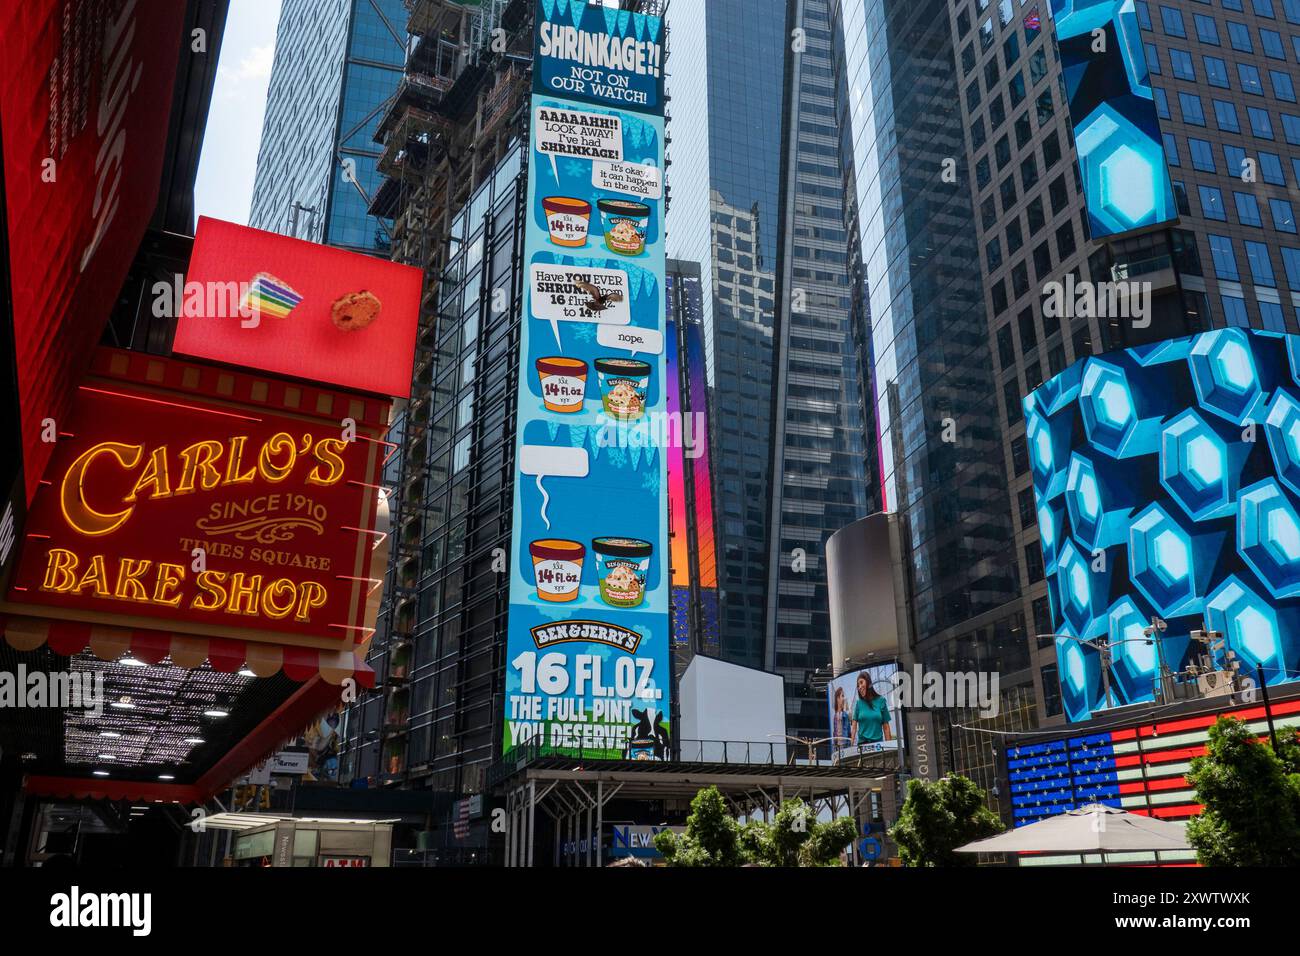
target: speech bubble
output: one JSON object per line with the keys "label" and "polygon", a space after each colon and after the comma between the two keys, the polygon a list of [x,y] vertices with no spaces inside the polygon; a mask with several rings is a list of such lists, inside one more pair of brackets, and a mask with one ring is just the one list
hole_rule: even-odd
{"label": "speech bubble", "polygon": [[594,161],[592,165],[592,185],[599,189],[633,195],[643,199],[658,200],[662,198],[662,172],[657,166],[625,162]]}
{"label": "speech bubble", "polygon": [[625,349],[635,355],[642,352],[662,354],[664,347],[664,334],[656,329],[600,324],[597,329],[597,342],[603,347]]}
{"label": "speech bubble", "polygon": [[622,162],[622,118],[615,116],[549,106],[539,106],[534,109],[535,148],[550,159],[557,185],[560,181],[556,161],[556,156],[568,156],[581,159]]}
{"label": "speech bubble", "polygon": [[589,472],[589,455],[584,447],[567,447],[540,445],[522,445],[519,451],[519,470],[523,474],[536,476],[536,485],[542,496],[540,515],[547,529],[551,527],[547,513],[549,495],[542,483],[544,477],[562,477],[585,478]]}
{"label": "speech bubble", "polygon": [[[562,348],[558,323],[563,321],[622,326],[631,324],[629,283],[627,273],[618,269],[533,263],[530,267],[531,309],[533,315],[550,323],[558,345]],[[598,311],[590,309],[592,295],[577,286],[577,280],[590,284],[603,294],[615,294],[621,297]]]}

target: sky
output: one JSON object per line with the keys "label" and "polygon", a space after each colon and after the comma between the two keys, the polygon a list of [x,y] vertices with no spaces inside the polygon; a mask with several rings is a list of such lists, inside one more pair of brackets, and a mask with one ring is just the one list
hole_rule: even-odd
{"label": "sky", "polygon": [[277,29],[281,0],[231,0],[218,66],[218,71],[200,159],[195,192],[197,214],[247,225]]}

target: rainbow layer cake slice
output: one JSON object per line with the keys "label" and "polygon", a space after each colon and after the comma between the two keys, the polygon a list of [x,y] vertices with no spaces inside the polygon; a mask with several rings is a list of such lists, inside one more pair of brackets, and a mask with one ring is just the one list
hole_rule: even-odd
{"label": "rainbow layer cake slice", "polygon": [[253,279],[243,299],[243,306],[272,317],[283,318],[287,317],[302,299],[301,295],[281,280],[267,273],[258,273]]}

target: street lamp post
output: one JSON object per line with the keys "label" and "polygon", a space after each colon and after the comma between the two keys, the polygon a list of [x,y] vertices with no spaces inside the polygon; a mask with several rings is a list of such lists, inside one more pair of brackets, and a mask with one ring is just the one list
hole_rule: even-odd
{"label": "street lamp post", "polygon": [[1093,649],[1099,653],[1101,668],[1101,677],[1107,708],[1118,706],[1111,688],[1110,669],[1113,660],[1112,647],[1127,643],[1155,644],[1157,651],[1161,676],[1160,686],[1162,701],[1167,699],[1164,683],[1165,668],[1161,642],[1153,636],[1156,631],[1163,631],[1166,625],[1164,621],[1154,617],[1152,625],[1144,629],[1144,638],[1122,638],[1113,642],[1101,637],[1086,640],[1067,634],[1052,633],[1036,635],[1039,640],[1064,638]]}

